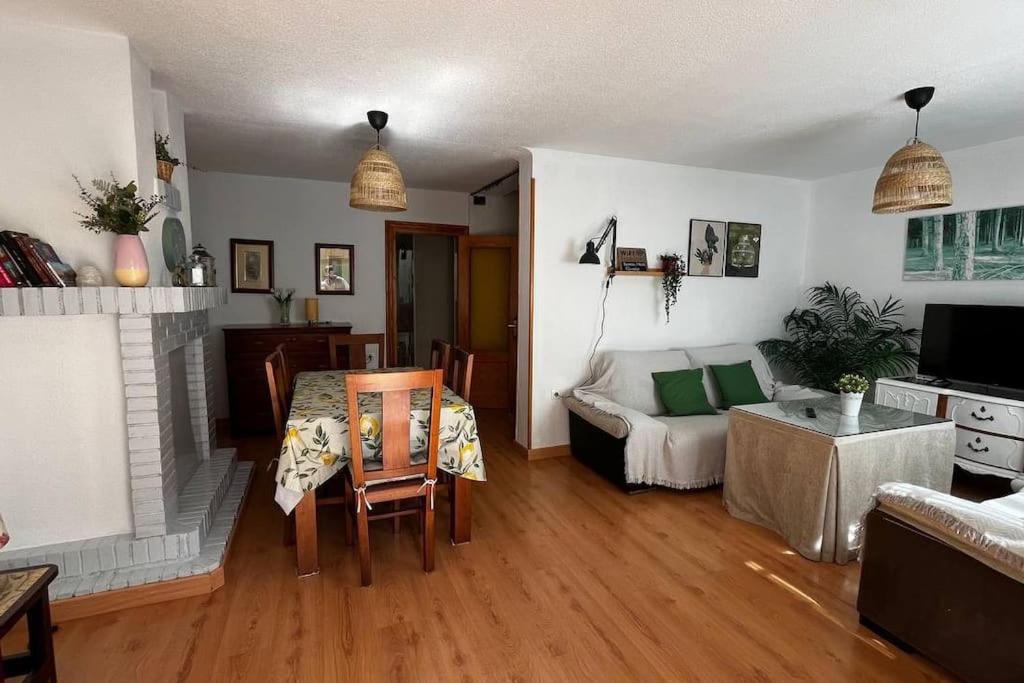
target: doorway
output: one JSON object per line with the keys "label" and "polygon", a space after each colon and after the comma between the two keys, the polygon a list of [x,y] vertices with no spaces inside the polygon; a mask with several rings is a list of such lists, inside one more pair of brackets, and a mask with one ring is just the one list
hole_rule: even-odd
{"label": "doorway", "polygon": [[386,221],[386,345],[390,367],[428,367],[432,339],[443,339],[474,354],[472,390],[467,399],[477,407],[513,410],[515,405],[517,324],[517,238],[513,235],[470,235],[468,226]]}

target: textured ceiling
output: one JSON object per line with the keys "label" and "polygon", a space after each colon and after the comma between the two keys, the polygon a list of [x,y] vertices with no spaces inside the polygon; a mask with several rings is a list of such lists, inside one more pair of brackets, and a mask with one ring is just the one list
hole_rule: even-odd
{"label": "textured ceiling", "polygon": [[913,121],[898,95],[910,86],[936,85],[935,101],[923,112],[922,137],[944,151],[1024,134],[1024,3],[1019,0],[768,0],[527,2],[507,0],[350,2],[339,0],[191,0],[136,2],[109,0],[0,0],[4,15],[126,34],[153,69],[157,83],[181,96],[186,108],[190,161],[204,168],[262,174],[347,180],[359,154],[372,138],[363,113],[375,107],[392,114],[385,138],[413,187],[472,190],[512,169],[517,148],[535,146],[803,178],[816,178],[879,165],[911,134]]}

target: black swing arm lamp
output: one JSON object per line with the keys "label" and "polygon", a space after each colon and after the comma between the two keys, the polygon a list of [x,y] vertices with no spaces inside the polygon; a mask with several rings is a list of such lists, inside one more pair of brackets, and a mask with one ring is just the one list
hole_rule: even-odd
{"label": "black swing arm lamp", "polygon": [[[615,252],[617,237],[617,217],[613,215],[609,220],[607,226],[599,238],[592,238],[587,242],[585,252],[579,259],[579,264],[587,264],[600,265],[600,258],[598,253],[605,243],[610,235],[612,240],[611,263],[613,271],[615,264]],[[595,239],[598,240],[595,246]]]}

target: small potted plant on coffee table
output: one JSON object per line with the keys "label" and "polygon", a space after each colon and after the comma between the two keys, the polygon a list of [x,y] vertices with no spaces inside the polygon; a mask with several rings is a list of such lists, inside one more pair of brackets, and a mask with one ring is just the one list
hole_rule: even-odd
{"label": "small potted plant on coffee table", "polygon": [[842,415],[849,416],[855,416],[859,415],[864,394],[869,388],[869,383],[867,379],[861,375],[850,373],[842,375],[836,383],[836,388],[840,391],[841,411]]}
{"label": "small potted plant on coffee table", "polygon": [[162,135],[155,133],[154,138],[157,163],[157,174],[159,178],[165,182],[170,183],[174,170],[182,162],[177,158],[172,156],[169,151],[168,146],[170,139],[169,135]]}

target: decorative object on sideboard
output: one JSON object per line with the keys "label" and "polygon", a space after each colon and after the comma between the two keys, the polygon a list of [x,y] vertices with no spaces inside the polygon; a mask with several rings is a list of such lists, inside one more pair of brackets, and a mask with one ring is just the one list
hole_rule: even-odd
{"label": "decorative object on sideboard", "polygon": [[[600,265],[599,251],[605,243],[610,235],[612,239],[611,248],[611,271],[615,270],[616,262],[615,258],[617,235],[617,216],[612,216],[609,220],[606,227],[599,237],[595,237],[588,240],[585,248],[585,252],[579,259],[580,264]],[[597,242],[595,245],[595,238]]]}
{"label": "decorative object on sideboard", "polygon": [[104,283],[101,271],[95,265],[87,264],[79,267],[77,281],[77,285],[81,287],[102,287]]}
{"label": "decorative object on sideboard", "polygon": [[881,304],[875,299],[869,304],[854,290],[827,282],[808,289],[809,309],[795,309],[784,317],[784,328],[790,339],[769,339],[758,343],[758,347],[770,362],[791,374],[798,383],[830,392],[843,374],[853,372],[873,381],[885,376],[896,376],[912,371],[918,359],[917,346],[919,330],[902,327],[903,302],[890,296]]}
{"label": "decorative object on sideboard", "polygon": [[666,316],[666,325],[670,320],[670,310],[676,304],[679,290],[686,272],[686,264],[681,255],[674,253],[661,254],[662,272],[661,286],[664,298],[664,309]]}
{"label": "decorative object on sideboard", "polygon": [[319,302],[317,298],[313,297],[307,297],[304,302],[306,319],[311,326],[319,321]]}
{"label": "decorative object on sideboard", "polygon": [[907,225],[903,280],[1024,280],[1024,205],[1002,208],[909,218]]}
{"label": "decorative object on sideboard", "polygon": [[380,132],[388,123],[388,114],[382,111],[367,111],[367,118],[377,137],[376,143],[365,153],[358,163],[351,179],[349,205],[353,208],[374,211],[392,212],[405,211],[407,207],[406,187],[400,170],[395,160],[380,144]]}
{"label": "decorative object on sideboard", "polygon": [[270,294],[274,288],[274,242],[269,240],[241,239],[230,239],[231,292],[235,293],[257,293]]}
{"label": "decorative object on sideboard", "polygon": [[10,230],[0,231],[0,287],[72,287],[76,286],[76,274],[73,268],[60,259],[51,245],[22,232]]}
{"label": "decorative object on sideboard", "polygon": [[354,294],[354,245],[316,243],[314,250],[315,293],[319,295],[327,295],[331,294],[350,295]]}
{"label": "decorative object on sideboard", "polygon": [[279,309],[279,324],[289,324],[291,319],[290,316],[291,306],[295,291],[294,289],[274,289],[271,295],[274,300],[278,305]]}
{"label": "decorative object on sideboard", "polygon": [[154,136],[155,150],[157,162],[157,174],[159,179],[167,183],[171,183],[173,173],[175,168],[181,164],[180,160],[170,154],[168,147],[170,140],[170,135],[161,135],[155,132]]}
{"label": "decorative object on sideboard", "polygon": [[76,213],[80,218],[80,224],[87,229],[97,233],[111,232],[117,235],[115,250],[115,278],[120,285],[127,287],[145,286],[149,279],[149,264],[139,233],[148,230],[147,223],[157,215],[154,209],[161,201],[161,197],[152,194],[148,199],[138,196],[135,182],[131,181],[122,187],[112,173],[110,180],[93,179],[91,185],[100,194],[94,194],[85,188],[76,175],[74,178],[79,188],[79,196],[92,213]]}
{"label": "decorative object on sideboard", "polygon": [[920,112],[931,100],[934,93],[934,87],[918,87],[903,94],[907,106],[916,111],[914,136],[887,161],[876,183],[872,212],[878,214],[902,213],[950,206],[953,202],[951,174],[942,156],[937,149],[918,139]]}
{"label": "decorative object on sideboard", "polygon": [[690,224],[688,267],[688,271],[691,276],[723,277],[725,261],[720,245],[724,245],[726,241],[726,221],[711,221],[699,219],[691,219]]}
{"label": "decorative object on sideboard", "polygon": [[871,388],[868,380],[863,376],[853,373],[847,373],[842,375],[836,383],[835,387],[840,393],[840,408],[842,416],[855,417],[859,415],[864,395]]}
{"label": "decorative object on sideboard", "polygon": [[724,275],[728,277],[741,277],[754,278],[758,277],[759,269],[761,242],[761,224],[734,222],[729,222],[727,232]]}
{"label": "decorative object on sideboard", "polygon": [[648,270],[648,264],[646,250],[642,248],[616,247],[616,252],[615,261],[617,265],[617,270],[621,272],[643,272]]}

